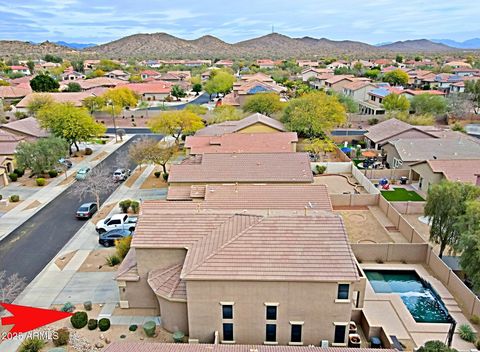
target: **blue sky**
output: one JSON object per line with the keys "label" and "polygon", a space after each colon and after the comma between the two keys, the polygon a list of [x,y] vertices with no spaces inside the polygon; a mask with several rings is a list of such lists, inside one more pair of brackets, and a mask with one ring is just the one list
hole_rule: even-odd
{"label": "blue sky", "polygon": [[223,1],[203,0],[199,1],[119,0],[22,0],[8,1],[0,0],[0,39],[28,40],[38,42],[46,40],[103,43],[131,34],[142,33],[164,32],[187,39],[194,39],[206,34],[214,35],[230,43],[270,33],[273,24],[276,32],[295,37],[309,36],[318,38],[323,37],[335,40],[356,40],[372,43],[410,39],[429,38],[463,40],[480,36],[480,2],[473,0],[336,0],[255,0]]}

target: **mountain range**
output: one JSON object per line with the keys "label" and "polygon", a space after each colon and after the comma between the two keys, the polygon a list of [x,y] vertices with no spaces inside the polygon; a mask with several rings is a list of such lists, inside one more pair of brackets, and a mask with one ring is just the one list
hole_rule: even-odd
{"label": "mountain range", "polygon": [[479,49],[480,47],[480,38],[474,38],[461,42],[460,42],[448,39],[433,39],[430,41],[437,43],[441,43],[455,48],[466,49]]}
{"label": "mountain range", "polygon": [[210,35],[203,36],[194,40],[187,40],[164,33],[131,35],[105,44],[98,45],[61,42],[52,43],[47,41],[39,44],[17,41],[0,41],[0,56],[17,56],[38,57],[47,53],[65,56],[74,56],[112,58],[223,58],[308,58],[325,56],[344,55],[358,57],[378,57],[398,52],[415,54],[454,53],[460,50],[443,43],[438,43],[424,39],[402,41],[376,46],[356,41],[336,41],[323,38],[318,39],[310,37],[292,38],[282,34],[274,33],[231,44]]}

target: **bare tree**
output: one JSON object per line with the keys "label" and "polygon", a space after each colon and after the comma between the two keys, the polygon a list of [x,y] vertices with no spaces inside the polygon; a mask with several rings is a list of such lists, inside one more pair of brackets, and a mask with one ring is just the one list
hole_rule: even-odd
{"label": "bare tree", "polygon": [[20,277],[17,273],[7,276],[7,271],[0,271],[0,302],[8,303],[12,303],[15,299],[25,288],[27,286],[26,279]]}
{"label": "bare tree", "polygon": [[121,141],[123,141],[123,137],[126,135],[126,131],[125,130],[120,128],[121,129],[117,129],[117,134],[120,138]]}
{"label": "bare tree", "polygon": [[101,165],[92,169],[92,170],[85,180],[79,181],[71,188],[71,193],[78,196],[83,199],[89,196],[95,197],[98,208],[100,208],[100,198],[101,194],[106,192],[114,187],[114,183],[112,179],[112,175],[110,171]]}
{"label": "bare tree", "polygon": [[166,165],[173,157],[178,151],[178,147],[175,143],[169,144],[165,142],[158,142],[157,140],[150,138],[145,139],[141,140],[130,147],[129,152],[129,157],[140,165],[145,164],[151,163],[161,165],[164,172],[167,174]]}

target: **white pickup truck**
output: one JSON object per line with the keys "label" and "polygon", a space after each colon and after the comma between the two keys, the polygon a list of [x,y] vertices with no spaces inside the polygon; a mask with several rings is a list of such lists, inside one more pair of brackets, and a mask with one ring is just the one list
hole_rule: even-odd
{"label": "white pickup truck", "polygon": [[134,231],[138,219],[137,216],[130,216],[127,214],[116,214],[104,219],[97,222],[96,227],[96,231],[100,234],[104,233],[111,230],[120,228],[132,231]]}

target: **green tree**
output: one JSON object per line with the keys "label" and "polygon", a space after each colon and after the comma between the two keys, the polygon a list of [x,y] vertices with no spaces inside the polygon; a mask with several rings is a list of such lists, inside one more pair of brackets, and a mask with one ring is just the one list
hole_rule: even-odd
{"label": "green tree", "polygon": [[210,122],[208,123],[218,123],[228,121],[234,121],[242,119],[243,117],[239,109],[235,108],[234,106],[228,105],[222,105],[215,107],[213,111],[212,116],[208,121]]}
{"label": "green tree", "polygon": [[265,115],[270,116],[277,112],[281,111],[284,107],[284,104],[280,100],[279,94],[271,92],[272,93],[261,93],[255,94],[247,98],[243,107],[243,111],[245,112],[260,113]]}
{"label": "green tree", "polygon": [[456,249],[461,252],[460,260],[460,264],[463,270],[469,279],[473,284],[475,290],[480,291],[480,271],[478,270],[480,263],[480,202],[476,200],[474,201],[467,202],[465,214],[460,218],[457,224],[458,230],[461,234],[460,240]]}
{"label": "green tree", "polygon": [[44,61],[54,63],[62,63],[63,61],[63,59],[61,57],[50,54],[46,54],[44,57]]}
{"label": "green tree", "polygon": [[204,115],[208,112],[208,108],[204,106],[196,104],[188,104],[185,108],[185,110],[192,112],[198,115]]}
{"label": "green tree", "polygon": [[364,76],[373,80],[377,80],[381,73],[381,71],[377,69],[372,69],[365,71]]}
{"label": "green tree", "polygon": [[227,94],[232,88],[235,81],[235,77],[225,69],[221,69],[217,70],[212,70],[209,80],[205,83],[204,88],[207,93],[211,96],[218,93],[223,94]]}
{"label": "green tree", "polygon": [[46,94],[37,93],[32,96],[27,105],[27,109],[29,113],[30,114],[35,116],[39,110],[48,105],[55,104],[54,100],[50,95]]}
{"label": "green tree", "polygon": [[90,113],[93,114],[93,112],[98,111],[105,107],[105,103],[104,99],[100,96],[89,96],[82,101],[82,105],[86,108],[87,108]]}
{"label": "green tree", "polygon": [[344,107],[335,96],[330,96],[322,92],[311,92],[292,100],[284,111],[282,120],[291,131],[296,131],[300,136],[309,138],[320,137],[324,137],[326,133],[335,127],[346,123],[346,112]]}
{"label": "green tree", "polygon": [[397,54],[395,60],[397,63],[403,63],[404,59],[405,58],[401,55]]}
{"label": "green tree", "polygon": [[67,86],[66,92],[81,92],[82,90],[82,89],[79,83],[75,82],[69,82]]}
{"label": "green tree", "polygon": [[46,106],[38,111],[37,117],[42,127],[49,130],[56,137],[62,138],[68,142],[70,155],[72,152],[71,148],[74,145],[79,152],[78,142],[87,141],[93,137],[97,137],[105,133],[106,129],[105,126],[96,122],[85,108],[78,108],[70,103],[55,103]]}
{"label": "green tree", "polygon": [[154,133],[161,133],[173,136],[178,144],[179,143],[179,139],[182,134],[190,134],[204,127],[204,124],[201,118],[196,114],[187,110],[178,110],[172,111],[163,112],[147,121],[147,125]]}
{"label": "green tree", "polygon": [[386,96],[383,100],[382,104],[385,110],[388,111],[409,111],[410,107],[410,103],[408,99],[403,95],[400,95],[395,93],[391,93]]}
{"label": "green tree", "polygon": [[194,83],[192,87],[192,91],[196,93],[197,96],[202,90],[202,84],[200,83]]}
{"label": "green tree", "polygon": [[472,103],[475,114],[478,114],[480,111],[480,80],[469,80],[465,81],[465,92],[466,92],[469,99]]}
{"label": "green tree", "polygon": [[16,149],[15,156],[18,167],[24,169],[30,169],[34,175],[39,175],[45,173],[45,171],[53,169],[58,165],[58,160],[65,157],[67,155],[68,145],[65,140],[55,137],[49,137],[47,138],[41,138],[32,142],[20,142]]}
{"label": "green tree", "polygon": [[30,61],[27,61],[26,65],[28,68],[31,74],[33,74],[35,69],[35,64],[32,60],[28,60]]}
{"label": "green tree", "polygon": [[357,102],[351,97],[347,95],[341,93],[336,95],[340,103],[344,106],[347,113],[357,113],[359,110],[359,106]]}
{"label": "green tree", "polygon": [[457,350],[449,347],[444,343],[440,341],[427,341],[424,346],[422,346],[416,351],[419,352],[457,352]]}
{"label": "green tree", "polygon": [[33,91],[38,92],[53,92],[58,90],[59,86],[59,84],[55,79],[48,75],[42,73],[33,78],[30,82],[30,85]]}
{"label": "green tree", "polygon": [[446,113],[448,105],[447,104],[447,100],[442,96],[434,95],[426,93],[414,96],[411,101],[411,106],[415,113],[420,114],[427,114],[440,115]]}
{"label": "green tree", "polygon": [[0,86],[10,86],[10,83],[2,79],[0,79]]}
{"label": "green tree", "polygon": [[76,61],[72,61],[71,63],[74,70],[74,71],[83,73],[84,71],[84,61],[82,60],[74,60]]}
{"label": "green tree", "polygon": [[460,232],[457,223],[465,214],[467,202],[476,199],[480,194],[480,188],[467,183],[443,181],[438,184],[432,185],[428,191],[427,200],[424,211],[425,216],[429,217],[431,226],[430,231],[430,241],[440,245],[440,249],[439,256],[442,257],[447,246],[455,248],[460,240]]}
{"label": "green tree", "polygon": [[322,153],[325,157],[327,153],[335,151],[336,146],[335,144],[331,139],[327,138],[319,139],[321,138],[316,138],[308,140],[304,148],[306,152],[310,152],[318,156]]}
{"label": "green tree", "polygon": [[136,107],[138,103],[138,96],[130,89],[126,87],[115,87],[117,88],[110,89],[101,96],[102,99],[97,101],[98,103],[102,103],[105,105],[101,108],[107,112],[111,113],[113,109],[114,116],[120,114],[122,110],[128,107]]}
{"label": "green tree", "polygon": [[170,94],[178,100],[179,100],[187,95],[184,89],[178,85],[173,85],[171,89],[171,90]]}
{"label": "green tree", "polygon": [[409,77],[407,73],[402,70],[398,69],[395,69],[384,74],[383,79],[383,81],[388,83],[393,86],[404,86],[408,84]]}

